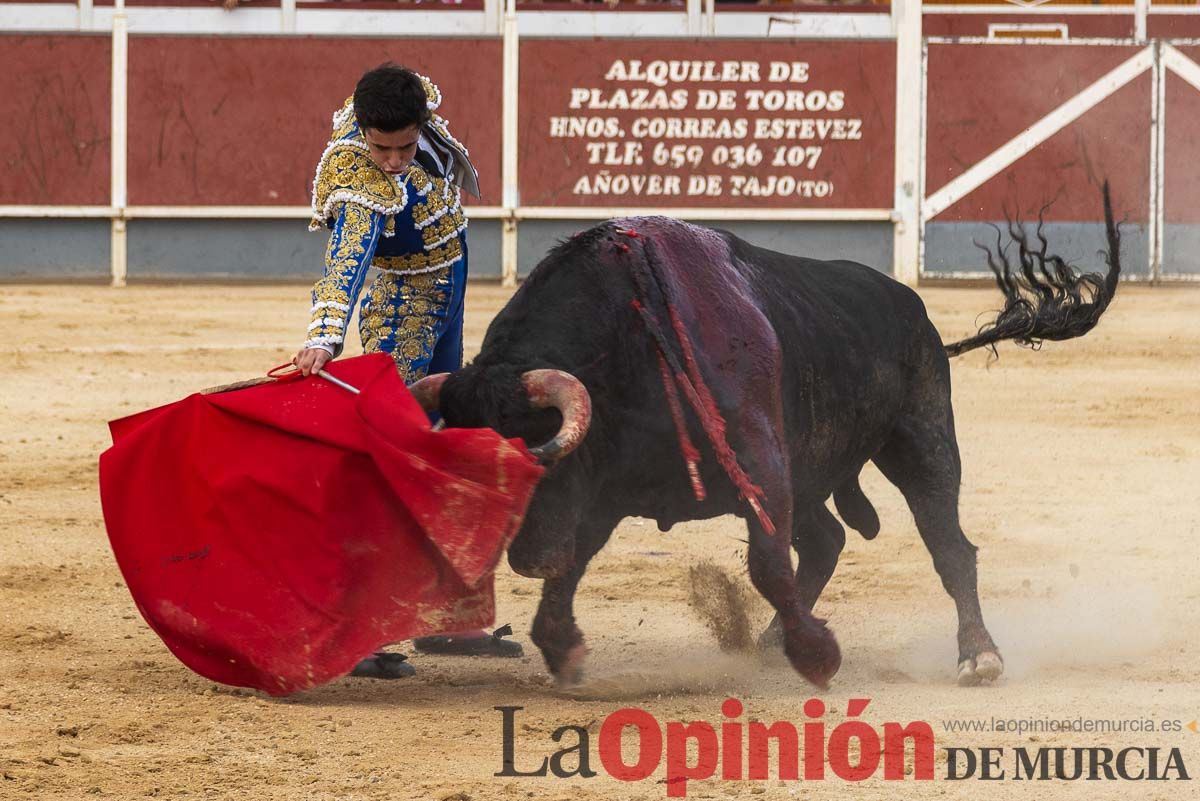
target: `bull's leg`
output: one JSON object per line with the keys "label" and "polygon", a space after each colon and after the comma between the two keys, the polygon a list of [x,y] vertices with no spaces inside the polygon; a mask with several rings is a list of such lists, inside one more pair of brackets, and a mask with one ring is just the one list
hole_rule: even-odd
{"label": "bull's leg", "polygon": [[813,617],[800,603],[794,582],[788,550],[788,538],[778,533],[769,535],[756,519],[750,517],[748,521],[749,535],[749,564],[751,580],[756,588],[774,607],[780,619],[784,637],[784,651],[793,667],[807,679],[820,687],[825,687],[840,666],[841,658],[836,641],[822,620]]}
{"label": "bull's leg", "polygon": [[576,590],[584,571],[583,567],[574,567],[561,577],[544,580],[541,600],[532,627],[531,638],[541,651],[548,668],[560,687],[578,684],[582,679],[583,662],[587,652],[582,632],[576,624],[573,612],[573,601]]}
{"label": "bull's leg", "polygon": [[822,504],[811,509],[808,522],[803,531],[798,529],[793,538],[793,544],[798,556],[798,565],[796,573],[796,583],[799,601],[804,608],[811,611],[832,575],[845,544],[845,530],[829,510]]}
{"label": "bull's leg", "polygon": [[[845,530],[823,503],[808,509],[796,511],[796,520],[792,536],[792,545],[798,555],[798,565],[795,576],[795,582],[798,602],[804,610],[811,612],[834,571],[845,543]],[[778,613],[759,639],[759,647],[764,650],[782,647],[783,641],[782,626]]]}
{"label": "bull's leg", "polygon": [[781,622],[785,653],[793,667],[807,679],[824,688],[840,666],[841,657],[836,641],[822,620],[814,618],[799,598],[790,559],[790,534],[793,530],[793,502],[786,456],[771,446],[775,438],[767,429],[743,433],[748,473],[759,481],[765,493],[764,507],[777,530],[769,534],[753,511],[748,513],[749,547],[748,560],[751,580],[755,587],[774,608]]}
{"label": "bull's leg", "polygon": [[611,535],[615,522],[601,525],[583,525],[576,531],[574,562],[562,575],[545,579],[540,602],[532,627],[531,638],[541,651],[548,668],[560,686],[572,686],[582,682],[584,662],[587,652],[582,632],[576,624],[573,609],[574,597],[579,583],[591,558],[596,554]]}
{"label": "bull's leg", "polygon": [[977,591],[976,547],[967,539],[960,526],[958,507],[961,468],[952,419],[947,415],[945,423],[939,424],[921,419],[902,421],[892,439],[874,459],[885,476],[901,490],[913,514],[918,529],[944,587],[955,603],[958,616],[959,684],[968,686],[999,677],[1003,670],[1003,664],[996,646],[984,623]]}

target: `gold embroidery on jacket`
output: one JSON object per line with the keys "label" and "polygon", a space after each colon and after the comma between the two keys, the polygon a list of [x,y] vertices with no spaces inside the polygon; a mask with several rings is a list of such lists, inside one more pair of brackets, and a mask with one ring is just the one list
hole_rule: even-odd
{"label": "gold embroidery on jacket", "polygon": [[465,219],[460,209],[453,209],[421,230],[424,243],[426,248],[435,247],[450,240],[465,228]]}
{"label": "gold embroidery on jacket", "polygon": [[463,256],[461,242],[456,236],[441,246],[423,252],[396,256],[375,256],[371,265],[389,273],[415,273],[426,272],[446,267]]}
{"label": "gold embroidery on jacket", "polygon": [[326,273],[315,285],[313,293],[315,299],[308,341],[312,343],[338,344],[343,340],[346,321],[350,314],[350,298],[344,288],[352,285],[366,252],[365,243],[371,236],[372,212],[356,204],[346,204],[340,235],[331,234],[326,253]]}
{"label": "gold embroidery on jacket", "polygon": [[330,142],[347,137],[356,125],[356,120],[353,107],[353,94],[344,101],[342,106],[333,114],[333,128]]}
{"label": "gold embroidery on jacket", "polygon": [[[336,214],[337,206],[342,203],[356,204],[389,216],[399,213],[408,205],[408,194],[403,185],[390,177],[372,161],[361,140],[348,139],[331,143],[318,164],[313,186],[311,230],[317,230]],[[389,231],[395,225],[389,221]]]}

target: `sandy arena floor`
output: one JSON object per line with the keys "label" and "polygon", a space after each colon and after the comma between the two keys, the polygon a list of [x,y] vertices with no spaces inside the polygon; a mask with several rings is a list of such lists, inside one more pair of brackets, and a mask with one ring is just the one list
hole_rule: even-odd
{"label": "sandy arena floor", "polygon": [[[176,662],[137,614],[109,551],[97,493],[96,458],[109,444],[105,421],[181,397],[198,388],[252,376],[287,360],[307,321],[307,286],[191,287],[0,286],[0,315],[8,332],[0,350],[0,764],[0,798],[438,799],[659,799],[667,796],[662,774],[637,784],[608,779],[495,778],[501,767],[500,705],[517,705],[517,766],[527,767],[555,750],[549,733],[565,723],[591,727],[622,705],[640,706],[667,720],[722,721],[720,702],[729,695],[744,700],[747,719],[804,721],[801,706],[813,691],[785,666],[723,653],[688,603],[688,568],[710,559],[744,582],[742,525],[733,518],[678,526],[666,535],[642,520],[626,520],[583,582],[576,610],[592,647],[589,685],[576,697],[556,693],[526,635],[541,585],[502,569],[498,579],[498,623],[512,622],[531,652],[521,660],[416,657],[417,678],[388,683],[346,679],[284,701],[211,684]],[[955,615],[898,493],[870,467],[864,483],[884,522],[874,543],[851,534],[841,564],[818,607],[840,638],[845,662],[826,698],[830,729],[843,719],[847,698],[871,698],[867,722],[929,720],[939,748],[936,782],[692,782],[690,798],[961,797],[992,799],[1198,798],[1193,782],[947,782],[942,749],[953,746],[1178,746],[1193,777],[1200,773],[1200,733],[949,734],[942,721],[992,718],[1099,718],[1189,722],[1199,717],[1200,611],[1200,291],[1125,286],[1100,327],[1084,339],[1028,352],[1006,343],[996,364],[979,351],[954,361],[956,411],[965,471],[961,511],[967,533],[980,548],[981,594],[987,619],[1007,661],[1007,675],[996,687],[954,687]],[[921,292],[946,339],[966,336],[999,296],[988,289],[926,289]],[[478,348],[485,326],[509,295],[494,285],[472,285],[468,313],[468,351]],[[768,619],[766,604],[755,596],[751,610],[757,627]]]}

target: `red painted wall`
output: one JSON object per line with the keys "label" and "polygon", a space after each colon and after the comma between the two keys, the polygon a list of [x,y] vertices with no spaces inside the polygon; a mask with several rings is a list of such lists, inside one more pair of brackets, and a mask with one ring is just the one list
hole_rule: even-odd
{"label": "red painted wall", "polygon": [[1135,22],[1133,14],[1110,14],[1100,15],[1078,14],[941,14],[927,12],[923,18],[923,32],[928,37],[987,37],[990,23],[1066,24],[1069,38],[1133,38]]}
{"label": "red painted wall", "polygon": [[0,35],[0,64],[4,65],[5,83],[0,95],[0,165],[0,204],[108,205],[110,168],[109,156],[111,97],[110,37],[102,35]]}
{"label": "red painted wall", "polygon": [[[527,40],[520,45],[520,166],[521,204],[533,206],[618,206],[890,208],[893,201],[895,78],[895,48],[892,42],[685,41],[671,40]],[[716,80],[698,80],[704,72],[651,77],[651,62],[711,62]],[[796,121],[795,139],[755,135],[759,120]],[[771,62],[808,64],[793,80],[770,81]],[[727,92],[728,109],[704,109],[701,94]],[[622,103],[652,105],[664,101],[675,108],[621,108]],[[612,180],[611,192],[603,192],[605,171]],[[698,130],[685,128],[687,118],[697,119]],[[788,109],[786,91],[793,91],[795,107]],[[739,62],[730,73],[721,72],[726,62]],[[586,119],[593,129],[571,129]],[[706,123],[719,137],[704,136]],[[782,97],[783,108],[767,107]],[[647,74],[637,72],[636,61]]]}
{"label": "red painted wall", "polygon": [[1151,38],[1176,39],[1189,39],[1200,38],[1200,15],[1190,14],[1164,14],[1156,13],[1148,16],[1147,23],[1147,35]]}
{"label": "red painted wall", "polygon": [[[930,45],[929,52],[927,163],[927,194],[931,194],[1137,52],[1141,48],[1121,46],[1094,47],[1037,45]],[[1148,219],[1150,77],[1147,71],[936,218],[940,222],[1004,219],[1006,208],[1029,219],[1049,200],[1056,201],[1046,214],[1049,220],[1081,221],[1099,218],[1098,194],[1090,190],[1107,178],[1111,183],[1117,215],[1135,222]]]}
{"label": "red painted wall", "polygon": [[[520,99],[520,185],[522,205],[799,208],[891,207],[893,190],[894,44],[887,42],[528,40],[522,44]],[[329,118],[364,70],[390,59],[411,65],[440,83],[453,132],[472,149],[488,205],[500,203],[501,42],[497,39],[389,40],[376,38],[132,36],[130,42],[129,202],[136,205],[307,205],[313,170],[329,132]],[[0,204],[103,204],[109,200],[110,41],[106,35],[2,35],[0,57],[10,71],[0,110],[8,122],[0,128]],[[934,191],[1138,51],[1133,46],[930,45],[927,191]],[[997,220],[1006,204],[1026,216],[1070,186],[1048,214],[1052,220],[1095,220],[1098,215],[1095,197],[1082,189],[1109,177],[1122,215],[1141,222],[1148,207],[1149,77],[1144,74],[936,219]],[[1190,153],[1200,117],[1200,94],[1171,75],[1167,85],[1167,208],[1169,221],[1189,221],[1200,213],[1200,161]],[[628,72],[657,61],[711,62],[718,81],[693,75],[653,82],[644,75],[608,75],[618,60]],[[745,122],[747,133],[707,139],[687,132],[634,131],[638,119],[683,127],[687,118]],[[752,109],[748,93],[792,90],[809,100],[823,92],[826,106],[818,110]],[[679,109],[586,108],[589,104],[612,105],[622,89],[626,101],[652,103],[659,88],[670,103],[674,91],[684,93]],[[756,137],[759,119],[794,121],[797,139]],[[824,196],[780,195],[779,183],[790,176],[796,187],[823,182],[832,188]],[[804,63],[806,79],[770,81],[771,62]],[[728,92],[733,109],[698,108],[700,92]],[[573,119],[598,118],[602,130],[569,137]],[[675,179],[680,193],[647,195],[654,175],[662,191]],[[753,144],[763,159],[758,164],[737,164]],[[626,193],[612,191],[617,174],[625,175]],[[731,75],[720,75],[724,61],[739,62]],[[602,170],[607,170],[608,191],[598,191]],[[696,175],[705,191],[688,194]],[[787,163],[794,146],[802,163]],[[1200,47],[1184,50],[1200,61]],[[840,108],[827,105],[840,92]]]}
{"label": "red painted wall", "polygon": [[442,90],[444,101],[438,112],[449,120],[452,133],[467,146],[480,173],[484,204],[498,204],[500,191],[501,45],[497,39],[397,40],[366,38],[130,36],[129,65],[129,203],[136,205],[304,205],[310,201],[312,174],[331,130],[330,116],[351,93],[362,72],[391,59],[429,76]]}

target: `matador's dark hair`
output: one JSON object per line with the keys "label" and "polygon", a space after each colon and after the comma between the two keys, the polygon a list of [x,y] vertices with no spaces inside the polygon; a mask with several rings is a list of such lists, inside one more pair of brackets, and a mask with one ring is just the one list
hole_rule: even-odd
{"label": "matador's dark hair", "polygon": [[419,76],[405,67],[388,62],[364,74],[355,88],[353,103],[355,116],[361,129],[371,128],[384,132],[392,132],[416,125],[422,125],[430,119],[431,113],[425,88]]}

